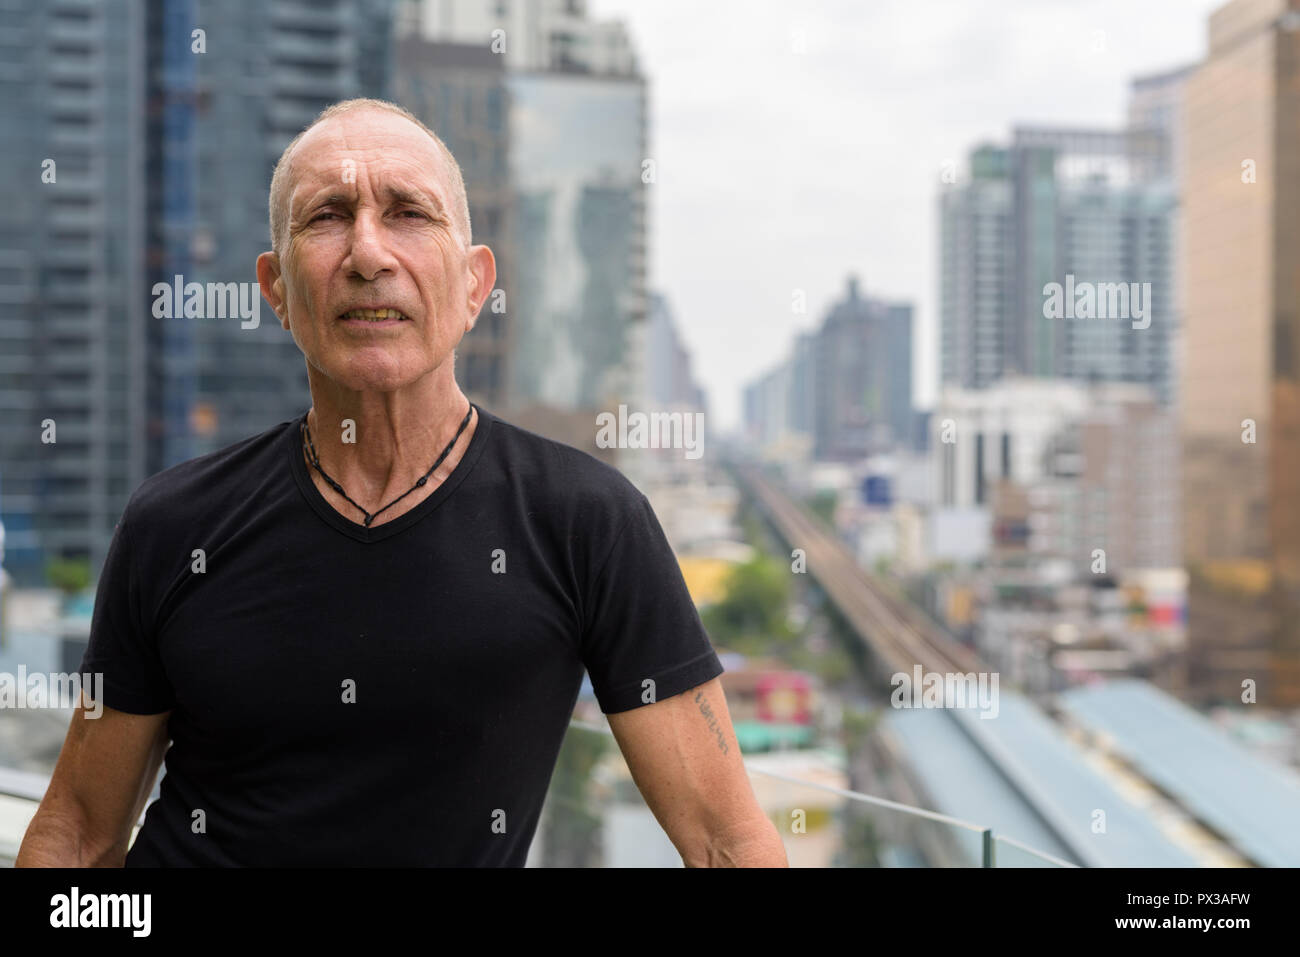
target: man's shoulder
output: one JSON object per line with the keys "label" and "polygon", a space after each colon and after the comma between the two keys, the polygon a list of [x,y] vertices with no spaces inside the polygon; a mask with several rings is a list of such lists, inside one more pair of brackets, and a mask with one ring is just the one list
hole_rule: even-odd
{"label": "man's shoulder", "polygon": [[620,510],[640,502],[644,497],[636,485],[614,466],[575,446],[542,435],[494,415],[493,430],[502,459],[501,468],[531,492],[556,500],[565,500],[581,506],[602,505]]}
{"label": "man's shoulder", "polygon": [[145,479],[130,497],[126,510],[134,524],[171,523],[190,515],[222,508],[225,499],[232,496],[243,499],[256,494],[259,480],[268,474],[268,457],[278,454],[279,442],[285,431],[295,425],[296,420],[286,420],[257,434],[166,468]]}

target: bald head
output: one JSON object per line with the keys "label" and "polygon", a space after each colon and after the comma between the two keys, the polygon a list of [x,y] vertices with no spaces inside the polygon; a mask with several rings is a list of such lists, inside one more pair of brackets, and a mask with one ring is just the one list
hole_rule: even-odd
{"label": "bald head", "polygon": [[466,247],[472,244],[472,231],[466,191],[460,167],[443,141],[413,114],[392,102],[375,99],[351,99],[328,106],[301,132],[290,143],[281,155],[274,169],[269,194],[269,217],[272,248],[277,255],[281,255],[287,243],[290,213],[289,204],[293,191],[295,151],[307,134],[320,125],[358,111],[379,111],[397,115],[412,123],[430,137],[442,158],[443,174],[441,178],[450,192],[451,213],[457,234]]}

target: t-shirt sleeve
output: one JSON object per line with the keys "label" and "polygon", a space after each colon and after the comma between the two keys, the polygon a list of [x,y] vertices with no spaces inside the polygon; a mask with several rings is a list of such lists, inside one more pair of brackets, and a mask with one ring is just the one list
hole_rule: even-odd
{"label": "t-shirt sleeve", "polygon": [[102,674],[102,679],[92,678],[89,688],[100,688],[104,706],[120,711],[136,714],[155,714],[170,710],[174,705],[174,692],[165,674],[152,630],[152,615],[147,614],[132,546],[133,530],[129,506],[115,529],[97,587],[88,646],[81,664],[82,674]]}
{"label": "t-shirt sleeve", "polygon": [[608,714],[629,710],[680,694],[722,674],[724,670],[714,650],[684,582],[677,560],[647,498],[637,491],[631,515],[623,525],[598,571],[584,605],[583,657],[601,712]]}

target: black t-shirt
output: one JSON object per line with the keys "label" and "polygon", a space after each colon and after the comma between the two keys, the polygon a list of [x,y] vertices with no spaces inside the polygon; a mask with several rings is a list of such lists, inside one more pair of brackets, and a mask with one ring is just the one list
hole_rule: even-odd
{"label": "black t-shirt", "polygon": [[103,672],[105,705],[139,715],[171,711],[164,780],[125,863],[129,866],[523,865],[586,667],[603,713],[640,708],[648,678],[657,701],[684,692],[723,673],[648,500],[620,473],[590,455],[511,425],[480,408],[478,426],[453,474],[413,510],[371,529],[336,512],[313,485],[301,452],[300,418],[150,477],[133,494],[118,524],[100,580],[83,672]]}

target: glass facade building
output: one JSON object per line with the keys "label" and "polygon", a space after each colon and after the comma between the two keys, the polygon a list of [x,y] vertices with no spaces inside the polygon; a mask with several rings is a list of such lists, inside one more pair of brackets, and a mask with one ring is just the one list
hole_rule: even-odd
{"label": "glass facade building", "polygon": [[1012,279],[1012,185],[1008,172],[1008,150],[984,145],[970,154],[970,180],[958,188],[942,190],[939,202],[940,228],[939,274],[940,344],[940,374],[942,383],[968,388],[984,388],[1002,377],[1007,365],[1007,327]]}
{"label": "glass facade building", "polygon": [[[982,388],[1009,374],[1146,384],[1166,406],[1172,403],[1175,384],[1173,349],[1179,319],[1174,299],[1175,267],[1173,236],[1178,197],[1168,164],[1159,163],[1168,140],[1160,130],[1109,131],[1026,127],[1015,129],[1010,147],[982,146],[971,153],[969,180],[940,192],[940,299],[941,382],[966,388]],[[1047,318],[1045,288],[1053,283],[1067,285],[1124,284],[1129,318]],[[1139,317],[1127,292],[1138,287],[1146,315]]]}
{"label": "glass facade building", "polygon": [[151,387],[144,326],[132,320],[131,303],[142,297],[144,229],[146,43],[167,28],[153,13],[125,0],[9,1],[0,6],[0,123],[5,135],[0,171],[8,188],[0,222],[0,514],[6,530],[6,568],[19,585],[40,583],[47,558],[59,556],[100,563],[127,494],[145,475],[145,401]]}
{"label": "glass facade building", "polygon": [[511,393],[515,403],[563,408],[612,408],[639,395],[637,366],[646,310],[645,186],[641,177],[646,150],[644,81],[639,77],[537,72],[509,76],[512,111],[511,172],[517,195],[515,295],[511,313],[515,343]]}
{"label": "glass facade building", "polygon": [[1205,698],[1241,701],[1247,681],[1254,683],[1259,703],[1283,707],[1300,706],[1300,327],[1300,76],[1300,3],[1295,0],[1234,0],[1210,16],[1208,57],[1188,80],[1185,114],[1183,242],[1186,264],[1182,389],[1183,515],[1184,553],[1189,575],[1188,617],[1189,677],[1193,692]]}

